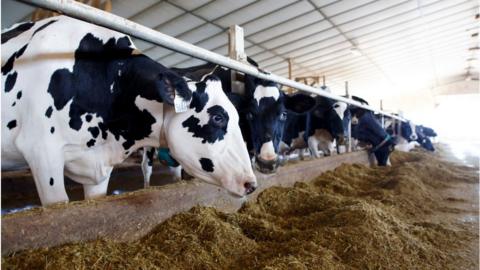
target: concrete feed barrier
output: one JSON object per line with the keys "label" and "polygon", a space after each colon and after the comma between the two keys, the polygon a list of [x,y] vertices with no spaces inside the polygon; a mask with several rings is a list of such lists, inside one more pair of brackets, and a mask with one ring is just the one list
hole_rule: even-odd
{"label": "concrete feed barrier", "polygon": [[[173,215],[189,209],[197,205],[214,207],[223,211],[230,212],[235,211],[240,208],[244,200],[233,197],[220,188],[197,180],[189,181],[184,181],[156,188],[152,188],[115,196],[109,196],[101,199],[64,204],[3,216],[2,221],[2,256],[20,250],[55,246],[67,243],[105,238],[116,241],[130,241],[142,237],[157,225]],[[292,186],[295,182],[308,181],[325,171],[333,169],[344,163],[353,163],[368,164],[368,158],[366,152],[354,152],[320,159],[300,162],[281,167],[276,174],[270,175],[257,174],[259,186],[256,192],[246,198],[246,200],[254,200],[261,191],[272,186]]]}

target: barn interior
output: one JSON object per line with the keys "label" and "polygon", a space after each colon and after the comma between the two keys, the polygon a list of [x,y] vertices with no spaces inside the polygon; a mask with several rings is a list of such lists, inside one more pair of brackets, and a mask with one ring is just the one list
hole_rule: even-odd
{"label": "barn interior", "polygon": [[[366,154],[358,152],[340,154],[304,161],[295,160],[272,175],[257,174],[261,188],[246,202],[231,198],[218,188],[195,180],[175,182],[161,164],[155,163],[151,188],[144,189],[139,156],[133,156],[114,170],[106,199],[83,201],[82,185],[66,179],[71,203],[42,208],[29,170],[2,172],[2,264],[5,269],[70,269],[72,264],[81,269],[254,269],[479,269],[479,201],[480,127],[476,118],[480,113],[479,63],[480,59],[480,6],[477,0],[245,0],[238,1],[218,0],[110,0],[90,0],[88,4],[223,56],[229,56],[229,27],[237,25],[243,28],[245,54],[256,61],[262,70],[318,88],[326,84],[334,95],[352,95],[364,98],[372,107],[434,129],[438,135],[434,139],[436,150],[433,154],[417,147],[409,153],[393,151],[391,167],[370,166]],[[134,37],[133,43],[143,53],[165,66],[185,68],[206,62]],[[1,0],[2,31],[16,23],[44,18],[54,14],[16,0]],[[285,93],[299,91],[283,86]],[[26,227],[36,229],[24,234]]]}

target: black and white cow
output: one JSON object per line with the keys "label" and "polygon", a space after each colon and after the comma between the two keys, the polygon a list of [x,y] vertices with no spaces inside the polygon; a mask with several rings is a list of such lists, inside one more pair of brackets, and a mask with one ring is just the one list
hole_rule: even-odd
{"label": "black and white cow", "polygon": [[[379,166],[386,166],[389,159],[389,155],[393,150],[395,145],[394,140],[382,127],[380,123],[376,118],[373,112],[350,104],[349,108],[352,119],[352,137],[362,142],[367,143],[372,145],[372,148],[368,151],[375,156]],[[364,104],[368,105],[368,102],[356,96],[352,96],[352,99]]]}
{"label": "black and white cow", "polygon": [[395,149],[404,152],[408,152],[413,149],[418,138],[416,131],[415,125],[410,121],[396,121],[386,120],[385,123],[386,130],[389,134],[395,138]]}
{"label": "black and white cow", "polygon": [[435,149],[431,140],[430,137],[435,137],[437,136],[436,132],[432,129],[421,125],[418,125],[414,127],[417,135],[417,140],[416,140],[420,145],[420,146],[429,151],[433,152],[436,150]]}
{"label": "black and white cow", "polygon": [[[287,123],[285,127],[283,143],[286,145],[285,148],[287,154],[297,149],[302,149],[308,147],[312,156],[316,158],[320,157],[319,150],[326,155],[330,155],[333,150],[333,141],[337,140],[337,145],[343,143],[345,134],[344,125],[344,119],[348,107],[345,102],[341,102],[321,96],[315,97],[316,104],[311,110],[304,114],[289,113],[287,117]],[[326,88],[321,88],[327,91]]]}
{"label": "black and white cow", "polygon": [[414,148],[418,144],[423,148],[429,151],[434,151],[435,149],[428,135],[425,134],[425,133],[436,136],[436,133],[430,128],[425,128],[424,126],[418,125],[413,124],[413,122],[409,121],[399,123],[395,120],[395,124],[390,125],[387,129],[388,133],[396,136],[396,145],[395,149],[402,151],[407,152]]}
{"label": "black and white cow", "polygon": [[[86,198],[105,195],[112,167],[122,162],[136,149],[146,146],[159,147],[160,137],[164,137],[173,156],[187,172],[210,183],[221,186],[236,196],[243,196],[252,192],[257,185],[238,123],[239,119],[238,113],[223,91],[219,79],[214,76],[205,76],[201,81],[188,83],[180,76],[137,51],[128,36],[65,16],[60,16],[32,23],[18,24],[2,32],[2,170],[12,170],[27,166],[31,169],[40,198],[43,205],[69,200],[64,185],[64,174],[83,185]],[[177,113],[172,105],[176,99],[186,106],[185,111]]]}

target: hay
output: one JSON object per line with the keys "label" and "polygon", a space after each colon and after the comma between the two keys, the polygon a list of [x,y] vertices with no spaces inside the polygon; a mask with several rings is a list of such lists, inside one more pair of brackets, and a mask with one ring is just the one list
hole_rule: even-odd
{"label": "hay", "polygon": [[53,248],[20,252],[2,258],[2,269],[479,269],[475,249],[469,248],[478,243],[478,222],[469,227],[450,214],[456,209],[462,213],[468,210],[455,208],[450,204],[469,200],[464,198],[445,197],[443,191],[460,185],[469,186],[478,182],[477,170],[443,161],[429,153],[417,152],[413,153],[394,153],[391,168],[369,167],[358,165],[343,165],[332,171],[325,173],[308,183],[297,183],[293,188],[277,187],[269,188],[259,195],[257,201],[245,204],[237,213],[229,214],[220,212],[212,208],[196,207],[187,212],[176,215],[158,226],[144,238],[130,243],[117,243],[101,240],[92,242],[71,244]]}

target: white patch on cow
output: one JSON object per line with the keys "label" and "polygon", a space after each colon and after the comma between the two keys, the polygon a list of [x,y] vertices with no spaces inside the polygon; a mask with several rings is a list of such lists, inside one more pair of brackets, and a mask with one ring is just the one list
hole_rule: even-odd
{"label": "white patch on cow", "polygon": [[120,68],[118,71],[118,76],[121,77],[122,75],[122,71]]}
{"label": "white patch on cow", "polygon": [[413,124],[413,122],[409,121],[409,123],[412,133],[410,136],[410,140],[416,141],[418,138],[418,136],[416,132],[416,126],[417,125]]}
{"label": "white patch on cow", "polygon": [[114,83],[116,82],[112,82],[112,84],[110,86],[110,92],[113,93]]}
{"label": "white patch on cow", "polygon": [[354,125],[358,124],[359,119],[355,116],[357,115],[352,115],[351,124]]}
{"label": "white patch on cow", "polygon": [[278,100],[280,93],[278,88],[273,86],[264,86],[258,85],[260,86],[257,86],[254,92],[254,98],[257,102],[258,106],[260,104],[260,100],[263,98],[268,97],[272,97],[276,100]]}
{"label": "white patch on cow", "polygon": [[272,141],[269,141],[263,144],[262,145],[260,151],[260,157],[262,160],[269,161],[276,159],[277,156],[275,152],[274,146]]}
{"label": "white patch on cow", "polygon": [[347,108],[347,104],[344,102],[336,102],[333,104],[333,108],[337,114],[340,118],[342,121],[344,117],[344,114]]}

